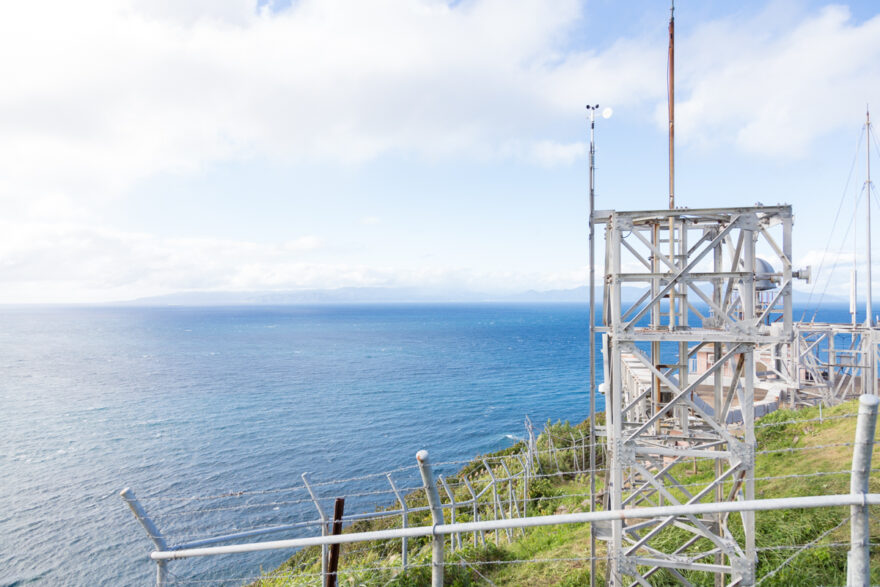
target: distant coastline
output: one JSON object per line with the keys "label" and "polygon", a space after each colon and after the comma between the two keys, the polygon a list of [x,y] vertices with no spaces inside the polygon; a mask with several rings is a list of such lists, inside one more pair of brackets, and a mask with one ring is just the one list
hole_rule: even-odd
{"label": "distant coastline", "polygon": [[[452,290],[410,287],[351,287],[289,291],[257,291],[181,292],[117,302],[111,305],[138,306],[204,306],[342,304],[374,303],[378,304],[441,303],[589,303],[589,290],[586,285],[570,289],[536,290],[505,294],[495,294],[462,290]],[[636,301],[644,291],[637,288],[623,288],[624,301]],[[847,303],[845,298],[825,294],[822,306],[834,306]],[[809,299],[809,292],[794,290],[793,300],[795,304],[803,304]],[[601,305],[602,289],[596,288],[596,302]]]}

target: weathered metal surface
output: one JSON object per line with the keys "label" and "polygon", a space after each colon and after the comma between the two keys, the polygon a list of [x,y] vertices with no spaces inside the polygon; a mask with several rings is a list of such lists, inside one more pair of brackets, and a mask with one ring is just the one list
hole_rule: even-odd
{"label": "weathered metal surface", "polygon": [[[340,552],[340,544],[334,544],[330,546],[328,562],[328,570],[324,583],[325,587],[336,587],[338,583],[337,578],[337,574]],[[336,498],[334,505],[333,523],[331,535],[340,535],[342,532],[342,520],[344,513],[344,498]]]}

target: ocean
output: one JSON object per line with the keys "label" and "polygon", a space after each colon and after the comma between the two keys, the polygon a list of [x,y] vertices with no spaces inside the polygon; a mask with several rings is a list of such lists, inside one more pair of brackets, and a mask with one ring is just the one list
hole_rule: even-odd
{"label": "ocean", "polygon": [[[394,501],[382,472],[410,466],[396,475],[401,488],[417,485],[412,468],[416,451],[427,448],[434,462],[460,461],[507,446],[523,435],[526,415],[539,427],[549,419],[579,422],[588,416],[588,308],[584,305],[384,305],[191,308],[73,307],[0,308],[0,585],[148,585],[154,582],[155,565],[147,558],[153,546],[118,494],[130,486],[172,544],[219,533],[317,518],[314,505],[303,496],[301,474],[307,472],[322,500],[348,491],[347,511],[365,511]],[[169,567],[174,576],[234,585],[285,560],[290,551],[173,562]],[[453,463],[437,468],[442,473],[459,468]],[[298,535],[290,532],[263,539],[277,539]],[[211,500],[193,500],[200,496],[225,496]]]}

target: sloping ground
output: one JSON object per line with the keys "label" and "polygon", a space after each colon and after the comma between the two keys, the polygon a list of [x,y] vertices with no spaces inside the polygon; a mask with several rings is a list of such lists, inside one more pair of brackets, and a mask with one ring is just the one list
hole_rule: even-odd
{"label": "sloping ground", "polygon": [[[756,460],[757,498],[848,493],[857,402],[849,402],[820,413],[818,408],[775,412],[759,420],[757,431],[759,452]],[[514,532],[509,540],[502,531],[496,545],[490,541],[495,537],[487,534],[485,543],[447,553],[446,585],[460,586],[483,585],[575,586],[589,584],[589,526],[580,524],[538,528]],[[761,585],[797,586],[844,585],[849,536],[848,507],[762,512],[757,515],[758,579]],[[384,585],[395,587],[430,585],[430,545],[428,539],[410,539],[408,573],[400,572],[400,540],[344,546],[342,550],[338,585]],[[529,488],[529,515],[588,511],[589,478],[577,469],[577,457],[563,451],[554,451],[552,462],[545,452],[541,458],[546,471],[559,471],[534,481]],[[320,583],[320,548],[302,549],[280,567],[253,585],[261,587],[316,585]],[[695,482],[711,477],[709,466],[695,468],[687,462],[675,477]],[[539,439],[539,448],[548,446],[547,435],[567,437],[572,429],[566,423],[548,427]],[[377,530],[397,526],[397,519],[353,524],[347,531]],[[880,541],[880,508],[872,508],[871,531],[872,544]],[[686,537],[673,527],[662,536],[669,549],[675,548]],[[880,584],[880,547],[872,550],[872,583]],[[475,484],[482,482],[477,462],[459,471]],[[714,585],[712,576],[693,572],[685,576],[696,585]],[[663,570],[650,578],[653,585],[678,584]],[[427,513],[412,514],[409,525],[430,525]],[[406,498],[413,506],[425,504],[423,492],[415,492]],[[880,493],[880,474],[871,473],[870,491]],[[597,584],[604,585],[604,560],[598,560]],[[879,467],[880,449],[875,449],[873,467]],[[523,447],[516,446],[501,452],[510,455]],[[469,521],[468,516],[459,514],[457,521]],[[598,556],[606,554],[600,541]],[[582,433],[588,423],[575,427]],[[734,522],[732,532],[742,531]],[[800,548],[815,541],[808,549]]]}

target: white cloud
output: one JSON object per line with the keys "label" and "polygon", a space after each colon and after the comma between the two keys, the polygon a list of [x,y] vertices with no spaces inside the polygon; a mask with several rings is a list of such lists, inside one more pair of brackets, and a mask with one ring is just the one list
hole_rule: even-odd
{"label": "white cloud", "polygon": [[820,265],[824,268],[843,267],[848,271],[852,267],[855,256],[852,251],[844,251],[835,253],[830,251],[808,250],[801,258],[801,262],[804,266],[809,265],[813,267],[815,272]]}
{"label": "white cloud", "polygon": [[[621,39],[604,48],[574,50],[568,45],[589,5],[575,0],[468,0],[452,3],[439,0],[300,0],[280,12],[257,9],[256,0],[49,0],[3,4],[0,14],[0,205],[6,225],[0,237],[0,274],[6,298],[110,299],[185,289],[259,289],[432,282],[443,279],[481,289],[491,286],[538,288],[572,287],[584,281],[566,273],[544,275],[438,267],[425,269],[318,262],[309,256],[326,245],[314,235],[272,245],[219,239],[171,239],[94,227],[107,200],[123,196],[140,181],[161,174],[196,174],[218,163],[256,159],[337,164],[363,163],[390,153],[472,160],[506,158],[541,166],[567,165],[584,158],[587,146],[570,130],[585,121],[584,101],[613,105],[621,114],[656,105],[660,127],[665,125],[665,28],[649,38]],[[826,132],[847,125],[880,90],[880,16],[858,24],[838,5],[808,14],[788,14],[775,3],[764,14],[747,18],[738,15],[680,32],[678,136],[684,143],[715,145],[728,141],[747,152],[783,157],[805,153]],[[378,218],[366,215],[360,223],[374,225]]]}
{"label": "white cloud", "polygon": [[[702,25],[694,35],[684,38],[681,60],[687,62],[677,80],[679,103],[676,114],[676,136],[687,142],[710,145],[730,143],[747,152],[778,157],[798,157],[807,154],[818,138],[834,129],[852,127],[867,103],[880,95],[880,15],[862,23],[853,22],[848,9],[842,6],[830,6],[780,28],[780,19],[785,20],[776,3],[766,11],[749,19],[732,19]],[[666,124],[666,107],[660,104],[656,110],[657,123]]]}
{"label": "white cloud", "polygon": [[159,238],[146,234],[135,234],[74,224],[18,224],[4,223],[0,226],[5,236],[0,243],[0,301],[81,301],[93,299],[104,301],[182,290],[273,289],[280,286],[297,288],[307,284],[313,272],[310,254],[324,245],[318,237],[308,235],[286,242],[271,244],[204,238]]}
{"label": "white cloud", "polygon": [[504,155],[522,161],[544,167],[552,167],[560,165],[569,165],[579,160],[583,161],[587,151],[587,144],[583,142],[564,143],[548,140],[540,140],[531,142],[512,141],[504,145],[500,150]]}
{"label": "white cloud", "polygon": [[[520,145],[524,160],[542,165],[572,162],[583,148],[552,135],[556,127],[582,120],[584,100],[622,107],[653,102],[663,112],[665,57],[662,35],[646,39],[621,39],[603,50],[573,51],[565,45],[580,21],[582,6],[575,0],[547,4],[538,0],[473,0],[452,5],[438,0],[405,1],[302,0],[281,11],[257,10],[254,0],[192,1],[94,0],[6,3],[0,13],[0,52],[11,57],[0,61],[0,194],[6,204],[60,192],[93,199],[118,195],[138,180],[162,172],[193,172],[214,161],[252,157],[360,162],[391,152],[490,157],[511,155],[510,143]],[[817,136],[853,118],[851,112],[880,90],[880,16],[862,24],[851,23],[846,8],[830,7],[779,30],[778,18],[733,19],[701,25],[682,36],[678,137],[690,142],[715,142],[717,136],[735,136],[738,147],[763,154],[802,153]]]}
{"label": "white cloud", "polygon": [[165,2],[91,0],[73,3],[62,1],[6,4],[0,12],[0,52],[13,58],[0,61],[0,172],[4,200],[61,191],[93,199],[118,195],[138,180],[162,172],[194,172],[211,162],[252,157],[360,162],[397,150],[428,155],[499,156],[509,140],[533,146],[540,164],[558,157],[548,153],[550,121],[583,115],[582,93],[620,98],[640,95],[645,87],[644,68],[628,69],[626,63],[639,62],[638,47],[614,46],[604,60],[597,55],[566,54],[562,45],[581,15],[578,1],[566,0],[549,5],[537,0],[476,0],[453,5],[438,0],[361,2],[349,0],[303,0],[280,12],[258,11],[252,0]]}
{"label": "white cloud", "polygon": [[209,22],[220,25],[245,26],[250,21],[257,10],[257,0],[132,0],[130,5],[133,12],[146,18],[174,23],[185,26],[191,26],[199,22]]}
{"label": "white cloud", "polygon": [[0,243],[0,303],[29,302],[90,302],[113,301],[184,291],[278,291],[378,286],[391,287],[425,287],[448,291],[456,290],[507,293],[531,289],[552,289],[576,287],[584,282],[586,269],[550,274],[505,270],[484,271],[448,265],[410,266],[369,265],[320,260],[318,255],[328,246],[316,236],[305,236],[283,243],[263,243],[206,238],[159,238],[146,234],[128,233],[74,224],[22,224],[0,223],[0,228],[6,236]]}
{"label": "white cloud", "polygon": [[[863,250],[856,254],[851,250],[843,250],[835,252],[817,250],[813,249],[808,251],[796,261],[795,268],[811,267],[811,283],[796,282],[796,287],[812,294],[811,302],[817,303],[827,295],[848,299],[850,295],[852,269],[856,268],[859,305],[863,304],[866,296],[867,270],[867,258]],[[880,292],[880,275],[874,265],[872,277],[872,292]]]}
{"label": "white cloud", "polygon": [[802,262],[798,267],[810,267],[811,276],[809,285],[803,281],[796,281],[794,287],[809,293],[811,302],[815,302],[824,297],[825,292],[835,296],[848,296],[851,288],[851,273],[853,266],[853,253],[831,254],[825,254],[819,251],[810,251],[803,258]]}

